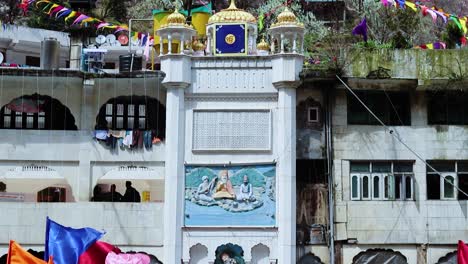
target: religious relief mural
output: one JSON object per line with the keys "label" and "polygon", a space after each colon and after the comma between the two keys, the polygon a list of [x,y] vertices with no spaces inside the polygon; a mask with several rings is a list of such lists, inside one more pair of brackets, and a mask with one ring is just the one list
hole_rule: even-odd
{"label": "religious relief mural", "polygon": [[185,177],[185,226],[274,226],[276,222],[276,218],[275,214],[276,208],[276,168],[274,164],[268,165],[230,166],[186,166]]}

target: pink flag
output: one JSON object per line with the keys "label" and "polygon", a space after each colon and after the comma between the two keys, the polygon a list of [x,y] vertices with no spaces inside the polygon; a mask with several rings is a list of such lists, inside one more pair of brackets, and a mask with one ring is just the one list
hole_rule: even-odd
{"label": "pink flag", "polygon": [[105,260],[105,264],[150,264],[150,259],[148,255],[142,254],[136,253],[138,254],[117,254],[113,252],[110,252],[107,256]]}
{"label": "pink flag", "polygon": [[459,240],[458,243],[458,247],[457,254],[458,264],[468,264],[468,247],[463,241]]}

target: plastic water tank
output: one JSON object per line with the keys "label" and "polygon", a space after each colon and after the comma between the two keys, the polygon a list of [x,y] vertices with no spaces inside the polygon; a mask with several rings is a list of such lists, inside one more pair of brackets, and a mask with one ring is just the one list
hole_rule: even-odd
{"label": "plastic water tank", "polygon": [[129,54],[127,55],[120,55],[119,58],[119,71],[121,72],[125,72],[138,71],[142,70],[142,66],[143,60],[142,56],[138,56],[134,54]]}
{"label": "plastic water tank", "polygon": [[60,43],[57,39],[53,38],[45,38],[41,43],[41,52],[40,65],[42,69],[57,69],[59,68],[60,56]]}

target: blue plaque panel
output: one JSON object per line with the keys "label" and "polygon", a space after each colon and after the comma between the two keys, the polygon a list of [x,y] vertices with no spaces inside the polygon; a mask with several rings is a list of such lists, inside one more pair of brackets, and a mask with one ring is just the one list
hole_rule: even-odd
{"label": "blue plaque panel", "polygon": [[247,55],[247,37],[246,24],[221,24],[215,26],[215,39],[214,54],[219,56],[234,55]]}

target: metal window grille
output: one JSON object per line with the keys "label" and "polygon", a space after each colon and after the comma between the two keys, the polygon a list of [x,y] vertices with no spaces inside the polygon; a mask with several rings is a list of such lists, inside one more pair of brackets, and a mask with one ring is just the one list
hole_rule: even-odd
{"label": "metal window grille", "polygon": [[194,111],[193,122],[193,150],[269,150],[271,147],[271,114],[269,110],[246,111],[218,111],[199,110]]}

